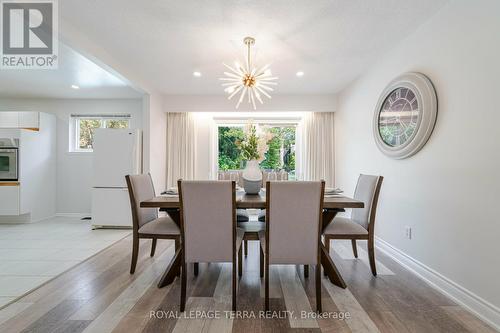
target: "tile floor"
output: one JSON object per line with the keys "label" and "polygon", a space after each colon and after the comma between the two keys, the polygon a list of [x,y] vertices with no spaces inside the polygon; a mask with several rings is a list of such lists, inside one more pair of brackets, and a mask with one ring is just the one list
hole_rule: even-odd
{"label": "tile floor", "polygon": [[91,230],[91,221],[75,218],[57,217],[46,221],[30,224],[0,224],[0,308],[15,300],[67,270],[94,255],[130,234],[132,230],[115,230],[107,229]]}

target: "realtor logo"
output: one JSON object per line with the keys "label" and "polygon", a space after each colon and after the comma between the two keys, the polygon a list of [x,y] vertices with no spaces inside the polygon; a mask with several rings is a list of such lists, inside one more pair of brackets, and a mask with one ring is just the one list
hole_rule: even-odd
{"label": "realtor logo", "polygon": [[58,62],[57,19],[57,0],[0,0],[1,34],[1,69],[57,69]]}

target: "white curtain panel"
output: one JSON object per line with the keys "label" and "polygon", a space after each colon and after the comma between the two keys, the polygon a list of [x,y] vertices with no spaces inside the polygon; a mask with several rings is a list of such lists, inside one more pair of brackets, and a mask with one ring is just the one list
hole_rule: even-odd
{"label": "white curtain panel", "polygon": [[298,147],[297,152],[297,176],[305,180],[325,180],[327,186],[331,187],[334,186],[334,161],[335,157],[334,144],[334,112],[307,112],[304,116],[297,130],[297,143]]}
{"label": "white curtain panel", "polygon": [[167,187],[173,187],[177,186],[177,180],[181,178],[187,180],[193,180],[195,177],[195,120],[192,113],[167,113]]}

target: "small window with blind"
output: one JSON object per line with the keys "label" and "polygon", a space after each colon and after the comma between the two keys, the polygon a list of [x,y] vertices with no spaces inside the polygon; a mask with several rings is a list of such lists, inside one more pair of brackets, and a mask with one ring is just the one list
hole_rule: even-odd
{"label": "small window with blind", "polygon": [[130,127],[130,115],[71,115],[72,122],[72,126],[70,126],[70,152],[93,152],[93,136],[96,128],[124,129]]}

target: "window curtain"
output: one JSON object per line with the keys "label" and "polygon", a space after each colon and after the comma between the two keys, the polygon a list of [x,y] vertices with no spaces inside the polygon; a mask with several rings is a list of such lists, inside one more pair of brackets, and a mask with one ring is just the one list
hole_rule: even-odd
{"label": "window curtain", "polygon": [[191,180],[195,178],[195,119],[192,113],[167,113],[167,183],[167,187],[177,187],[177,179],[181,179]]}
{"label": "window curtain", "polygon": [[335,161],[334,140],[334,112],[307,112],[304,116],[297,130],[297,145],[299,149],[297,149],[297,178],[305,180],[325,180],[326,186],[334,187],[334,165]]}

